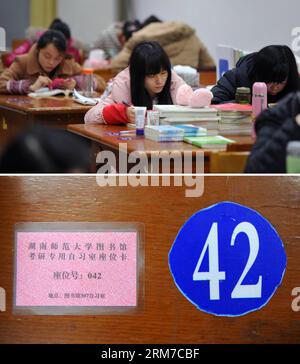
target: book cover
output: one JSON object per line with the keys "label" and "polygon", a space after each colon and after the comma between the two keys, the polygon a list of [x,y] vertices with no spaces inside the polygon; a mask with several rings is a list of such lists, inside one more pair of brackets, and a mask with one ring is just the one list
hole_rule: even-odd
{"label": "book cover", "polygon": [[226,138],[222,136],[205,136],[203,137],[186,137],[185,136],[184,141],[190,144],[192,144],[201,148],[205,148],[220,149],[226,150],[227,146],[227,144],[234,143],[234,141],[230,139]]}
{"label": "book cover", "polygon": [[247,104],[228,103],[224,104],[214,105],[214,108],[222,112],[243,112],[252,113],[252,106],[248,104]]}

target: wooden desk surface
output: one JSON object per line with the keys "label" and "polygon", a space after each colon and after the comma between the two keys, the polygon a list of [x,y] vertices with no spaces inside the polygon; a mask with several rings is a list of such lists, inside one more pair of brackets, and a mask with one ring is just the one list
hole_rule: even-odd
{"label": "wooden desk surface", "polygon": [[[182,152],[187,151],[192,151],[193,155],[202,150],[203,150],[207,156],[212,150],[202,149],[184,142],[173,142],[161,143],[152,141],[147,139],[143,136],[140,137],[133,134],[132,140],[122,141],[119,136],[111,136],[106,134],[110,132],[118,132],[122,130],[133,130],[123,126],[108,125],[84,124],[77,124],[73,125],[68,125],[68,130],[99,143],[102,145],[107,146],[118,151],[120,143],[127,143],[127,151],[130,153],[134,151],[146,152],[149,156],[151,152],[172,151]],[[229,146],[228,150],[233,151],[250,151],[253,145],[253,139],[249,136],[229,136],[227,137],[237,142]],[[124,135],[124,137],[131,136],[129,135]]]}
{"label": "wooden desk surface", "polygon": [[4,147],[24,129],[32,125],[45,125],[49,127],[64,128],[69,124],[83,123],[85,113],[92,107],[82,105],[75,102],[69,97],[58,97],[60,96],[45,98],[32,98],[28,96],[12,95],[0,95],[0,154]]}
{"label": "wooden desk surface", "polygon": [[28,96],[10,95],[0,95],[0,109],[6,109],[19,111],[31,114],[37,114],[41,115],[46,114],[53,114],[76,113],[80,112],[85,113],[92,107],[82,105],[73,101],[71,97],[60,97],[60,96],[45,98],[33,98]]}
{"label": "wooden desk surface", "polygon": [[[296,177],[205,177],[205,189],[202,198],[185,198],[185,187],[98,187],[95,177],[21,177],[0,177],[0,202],[1,220],[0,229],[1,243],[0,266],[0,286],[7,291],[7,312],[0,312],[0,343],[189,343],[300,343],[300,313],[292,310],[291,305],[293,298],[290,294],[294,288],[300,286],[300,246],[299,242],[300,220],[300,179]],[[12,305],[14,261],[13,231],[15,222],[39,222],[41,221],[85,221],[89,222],[106,221],[112,222],[127,221],[143,222],[145,226],[145,294],[143,311],[135,315],[95,316],[18,316],[12,315]],[[201,209],[222,201],[233,201],[247,206],[256,210],[269,220],[278,232],[285,246],[288,261],[287,268],[282,284],[268,304],[260,310],[238,318],[217,317],[201,312],[182,295],[175,285],[168,268],[168,253],[179,230],[188,218]]]}

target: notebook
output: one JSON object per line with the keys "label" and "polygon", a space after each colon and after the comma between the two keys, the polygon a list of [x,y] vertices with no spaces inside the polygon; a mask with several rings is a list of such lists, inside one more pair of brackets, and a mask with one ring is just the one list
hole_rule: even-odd
{"label": "notebook", "polygon": [[192,144],[200,148],[209,149],[227,150],[227,145],[234,142],[233,140],[226,138],[222,136],[207,136],[205,137],[184,137],[184,141],[190,144]]}

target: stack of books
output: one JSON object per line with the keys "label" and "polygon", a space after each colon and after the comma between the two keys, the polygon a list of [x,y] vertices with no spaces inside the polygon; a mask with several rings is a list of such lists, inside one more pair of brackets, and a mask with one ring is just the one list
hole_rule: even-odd
{"label": "stack of books", "polygon": [[205,128],[210,133],[217,136],[218,132],[219,122],[220,118],[216,109],[208,107],[200,108],[193,108],[185,106],[171,105],[154,105],[153,109],[160,111],[160,125],[170,125],[174,126],[178,125],[187,124]]}
{"label": "stack of books", "polygon": [[204,149],[214,149],[220,151],[226,151],[227,147],[227,145],[234,142],[233,140],[217,135],[219,136],[189,137],[184,137],[184,141],[188,143]]}
{"label": "stack of books", "polygon": [[183,141],[184,135],[184,130],[180,128],[175,127],[168,125],[161,125],[151,126],[147,125],[144,130],[145,138],[148,139],[158,142],[174,142]]}
{"label": "stack of books", "polygon": [[229,103],[227,104],[215,105],[214,107],[218,110],[220,118],[219,127],[219,134],[224,135],[251,135],[252,125],[252,105],[245,105],[239,104]]}

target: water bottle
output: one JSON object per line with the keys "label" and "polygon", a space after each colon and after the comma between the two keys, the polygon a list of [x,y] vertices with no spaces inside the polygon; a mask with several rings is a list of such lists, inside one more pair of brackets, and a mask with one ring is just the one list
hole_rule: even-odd
{"label": "water bottle", "polygon": [[300,172],[300,141],[292,141],[288,143],[287,148],[286,165],[287,173],[292,174],[299,174]]}
{"label": "water bottle", "polygon": [[255,140],[256,137],[255,130],[255,120],[260,113],[264,110],[267,109],[267,87],[266,83],[259,82],[255,82],[253,86],[252,95],[252,114],[253,118],[252,131],[252,136]]}
{"label": "water bottle", "polygon": [[93,89],[93,69],[87,68],[86,67],[83,71],[84,81],[83,87],[82,94],[87,97],[92,97],[93,95],[94,90]]}

